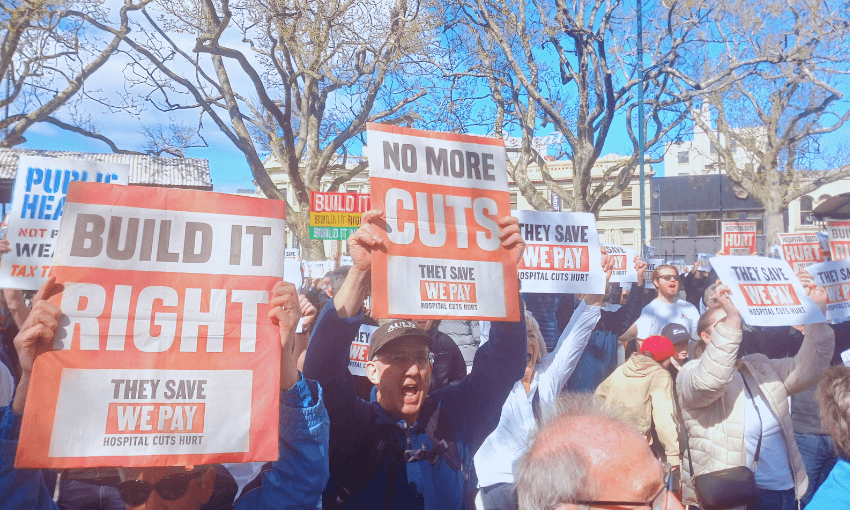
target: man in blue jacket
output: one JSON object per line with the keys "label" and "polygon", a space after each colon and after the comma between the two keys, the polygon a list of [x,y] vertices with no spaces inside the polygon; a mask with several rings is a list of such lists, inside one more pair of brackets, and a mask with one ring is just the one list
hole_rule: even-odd
{"label": "man in blue jacket", "polygon": [[[353,266],[339,293],[321,312],[309,345],[304,366],[304,374],[319,381],[326,390],[325,398],[331,422],[331,476],[323,498],[323,508],[470,509],[468,478],[474,452],[498,424],[502,406],[515,382],[523,377],[526,360],[526,328],[524,319],[517,322],[493,322],[489,341],[477,350],[471,373],[460,382],[429,394],[431,370],[426,333],[409,321],[393,321],[374,333],[366,375],[377,386],[376,401],[369,403],[357,398],[348,366],[350,346],[363,320],[362,304],[370,281],[372,251],[384,248],[381,230],[372,223],[384,213],[378,210],[364,213],[361,227],[348,240]],[[499,222],[501,246],[509,250],[524,248],[516,218],[506,217]]]}
{"label": "man in blue jacket", "polygon": [[[238,501],[213,501],[216,473],[213,466],[201,466],[188,473],[185,467],[169,467],[122,469],[122,482],[117,488],[128,509],[162,509],[197,510],[208,503],[217,508],[234,508],[238,510],[320,508],[321,493],[328,477],[328,437],[329,419],[323,403],[322,390],[316,382],[305,379],[296,369],[294,330],[301,316],[298,296],[292,284],[279,282],[273,290],[269,316],[280,325],[282,352],[281,356],[279,458],[257,483],[257,487],[244,493]],[[60,316],[60,308],[41,298],[50,292],[55,281],[52,277],[41,288],[34,299],[32,312],[14,341],[23,374],[11,406],[0,408],[0,504],[1,508],[36,510],[57,508],[44,482],[42,471],[33,469],[14,469],[14,463],[23,412],[34,360],[40,352],[50,349]],[[306,298],[301,298],[301,305],[306,304]]]}

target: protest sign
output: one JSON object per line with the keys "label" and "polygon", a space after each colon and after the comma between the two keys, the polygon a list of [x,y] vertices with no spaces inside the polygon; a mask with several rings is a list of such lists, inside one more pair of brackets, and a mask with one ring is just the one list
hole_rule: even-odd
{"label": "protest sign", "polygon": [[610,282],[616,283],[637,282],[637,273],[634,266],[634,259],[635,253],[633,249],[622,246],[615,245],[603,244],[607,251],[609,259],[613,259],[614,263],[613,270]]}
{"label": "protest sign", "polygon": [[375,316],[386,318],[450,319],[459,317],[487,320],[519,320],[516,255],[501,248],[498,220],[511,214],[503,139],[422,131],[380,124],[369,124],[367,129],[369,162],[373,208],[384,209],[386,216],[386,235],[383,239],[388,250],[373,253],[372,284]]}
{"label": "protest sign", "polygon": [[345,266],[352,266],[353,264],[353,260],[352,256],[344,255],[340,257],[340,267]]}
{"label": "protest sign", "polygon": [[832,260],[846,259],[850,258],[850,221],[829,220],[827,223],[827,229],[830,251]]}
{"label": "protest sign", "polygon": [[709,253],[699,253],[697,257],[697,261],[699,262],[699,266],[697,270],[705,272],[710,272],[712,268],[711,263],[711,259],[716,255]]}
{"label": "protest sign", "polygon": [[666,263],[673,266],[678,270],[681,275],[687,272],[686,262],[685,259],[669,259]]}
{"label": "protest sign", "polygon": [[362,213],[370,209],[370,195],[366,194],[326,192],[311,192],[309,235],[310,239],[337,240],[346,240],[359,226]]}
{"label": "protest sign", "polygon": [[825,318],[819,307],[807,296],[801,284],[785,260],[763,257],[741,256],[729,256],[713,258],[713,267],[721,281],[730,288],[732,301],[747,324],[754,326],[790,326],[824,322]]}
{"label": "protest sign", "polygon": [[306,269],[305,274],[311,278],[323,278],[326,274],[334,269],[334,262],[325,260],[326,261],[306,261]]}
{"label": "protest sign", "polygon": [[737,256],[757,254],[756,245],[756,233],[757,231],[755,222],[722,222],[722,251],[724,255],[732,255]]}
{"label": "protest sign", "polygon": [[53,270],[64,291],[50,300],[63,311],[51,351],[36,358],[24,414],[16,460],[16,467],[47,468],[192,465],[275,460],[278,454],[280,343],[279,329],[268,317],[270,294],[283,269],[284,204],[280,201],[189,190],[131,187],[76,182],[69,187]]}
{"label": "protest sign", "polygon": [[288,248],[284,250],[284,256],[285,260],[296,260],[296,261],[300,259],[300,250],[296,249]]}
{"label": "protest sign", "polygon": [[779,233],[780,249],[781,256],[792,268],[795,274],[807,267],[820,262],[824,260],[820,247],[820,243],[816,234],[797,234]]}
{"label": "protest sign", "polygon": [[366,376],[365,369],[366,362],[368,361],[368,354],[371,340],[371,336],[379,327],[362,324],[357,335],[351,343],[349,365],[349,372],[355,376]]}
{"label": "protest sign", "polygon": [[27,156],[20,156],[13,193],[11,210],[6,235],[13,251],[3,255],[3,262],[0,266],[0,288],[12,288],[36,291],[49,276],[60,223],[65,207],[65,197],[69,184],[74,181],[102,182],[127,185],[130,165],[110,164],[91,161]]}
{"label": "protest sign", "polygon": [[520,220],[520,232],[527,245],[518,266],[518,271],[522,292],[549,293],[605,293],[605,276],[601,269],[601,259],[595,217],[590,213],[528,211],[518,210],[511,213]]}
{"label": "protest sign", "polygon": [[657,266],[665,264],[664,258],[650,258],[646,260],[647,266],[645,273],[645,282],[644,287],[650,289],[655,289],[655,285],[652,281],[652,273],[656,270]]}
{"label": "protest sign", "polygon": [[835,260],[812,265],[806,268],[814,279],[818,286],[823,287],[827,294],[827,310],[826,315],[827,319],[839,322],[850,318],[850,259]]}

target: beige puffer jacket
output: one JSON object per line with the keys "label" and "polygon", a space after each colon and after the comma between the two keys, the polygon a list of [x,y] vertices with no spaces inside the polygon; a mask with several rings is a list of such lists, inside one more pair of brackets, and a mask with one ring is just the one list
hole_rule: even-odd
{"label": "beige puffer jacket", "polygon": [[[834,348],[834,333],[826,323],[805,326],[803,343],[796,357],[772,360],[760,354],[748,355],[737,361],[737,353],[742,337],[742,331],[730,329],[722,322],[716,325],[711,341],[700,359],[684,365],[677,378],[678,397],[689,438],[695,473],[699,475],[733,467],[746,465],[746,449],[744,441],[744,408],[747,396],[741,378],[735,376],[738,370],[746,370],[758,384],[759,389],[779,420],[786,442],[798,499],[804,495],[808,485],[806,471],[793,434],[788,397],[804,390],[813,383],[830,362]],[[683,465],[683,503],[696,504],[686,450]]]}

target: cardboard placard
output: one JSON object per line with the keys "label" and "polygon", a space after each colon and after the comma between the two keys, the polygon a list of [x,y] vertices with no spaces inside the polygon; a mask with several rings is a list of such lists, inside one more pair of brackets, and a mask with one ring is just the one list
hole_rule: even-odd
{"label": "cardboard placard", "polygon": [[842,260],[823,262],[809,266],[805,269],[811,274],[818,286],[823,287],[827,294],[827,309],[826,316],[828,320],[839,322],[850,318],[850,259],[840,259]]}
{"label": "cardboard placard", "polygon": [[740,256],[757,254],[756,243],[756,236],[757,230],[755,222],[734,222],[724,221],[722,224],[722,251],[724,255]]}
{"label": "cardboard placard", "polygon": [[605,276],[601,269],[601,259],[595,217],[590,213],[527,211],[511,211],[520,221],[520,231],[527,245],[518,266],[518,271],[522,292],[547,293],[578,293],[605,294]]}
{"label": "cardboard placard", "polygon": [[0,266],[0,288],[11,288],[36,291],[49,276],[60,224],[65,207],[66,193],[70,183],[76,181],[99,182],[128,185],[130,165],[104,163],[91,161],[29,156],[20,156],[12,199],[12,205],[6,232],[12,251],[3,256],[3,262]]}
{"label": "cardboard placard", "polygon": [[647,266],[645,273],[645,282],[644,287],[650,289],[655,289],[655,285],[652,281],[652,274],[655,269],[659,266],[665,264],[664,259],[662,258],[650,258],[646,260]]}
{"label": "cardboard placard", "polygon": [[782,257],[792,268],[795,274],[801,270],[814,264],[824,261],[820,243],[816,234],[797,234],[779,233],[780,249],[780,253]]}
{"label": "cardboard placard", "polygon": [[829,220],[827,223],[827,229],[831,258],[833,260],[850,259],[850,221],[844,220]]}
{"label": "cardboard placard", "polygon": [[56,469],[81,467],[198,465],[226,462],[271,461],[278,457],[280,330],[267,316],[272,287],[280,280],[283,266],[284,203],[276,200],[188,190],[75,183],[69,186],[55,259],[54,273],[65,291],[49,299],[63,311],[52,350],[36,358],[25,409],[15,467]]}
{"label": "cardboard placard", "polygon": [[350,350],[349,367],[349,372],[355,376],[366,376],[365,369],[365,365],[368,360],[368,354],[372,335],[379,327],[361,324],[357,337],[352,342]]}
{"label": "cardboard placard", "polygon": [[700,264],[697,270],[705,272],[711,272],[712,267],[711,264],[711,259],[715,257],[715,254],[709,253],[698,253],[697,260]]}
{"label": "cardboard placard", "polygon": [[502,139],[424,131],[370,123],[367,128],[369,165],[373,206],[386,212],[386,252],[378,251],[372,254],[372,280],[374,315],[383,318],[519,320],[519,311],[516,254],[503,249],[500,242],[498,220],[511,214],[504,146]]}
{"label": "cardboard placard", "polygon": [[370,209],[370,195],[364,194],[329,192],[311,192],[309,235],[310,239],[335,240],[346,240],[359,226],[362,213]]}
{"label": "cardboard placard", "polygon": [[730,288],[732,301],[747,324],[755,326],[790,326],[824,322],[825,318],[819,307],[807,296],[801,284],[786,261],[767,257],[737,256],[716,257],[713,261],[713,266],[720,280]]}
{"label": "cardboard placard", "polygon": [[630,283],[637,282],[637,272],[634,265],[634,259],[635,253],[633,249],[626,247],[617,245],[603,244],[607,250],[609,258],[613,258],[614,262],[614,269],[609,282],[616,283]]}

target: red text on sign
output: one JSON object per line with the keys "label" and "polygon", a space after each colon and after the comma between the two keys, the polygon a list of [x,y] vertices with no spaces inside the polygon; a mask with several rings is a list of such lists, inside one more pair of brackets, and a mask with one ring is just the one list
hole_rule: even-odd
{"label": "red text on sign", "polygon": [[204,429],[204,420],[205,404],[201,403],[172,404],[158,403],[147,403],[143,404],[114,402],[109,404],[106,429],[106,434],[147,433],[201,433]]}
{"label": "red text on sign", "polygon": [[739,284],[746,301],[749,306],[779,306],[800,305],[800,302],[791,284],[762,284],[758,285],[750,284]]}
{"label": "red text on sign", "polygon": [[839,285],[833,285],[825,287],[829,304],[846,301],[850,301],[850,283],[844,283]]}
{"label": "red text on sign", "polygon": [[473,283],[453,283],[441,281],[434,281],[420,280],[421,301],[428,301],[463,302],[477,302],[475,284]]}
{"label": "red text on sign", "polygon": [[589,254],[586,246],[542,245],[534,245],[528,244],[518,265],[518,269],[528,269],[566,271],[589,271]]}

